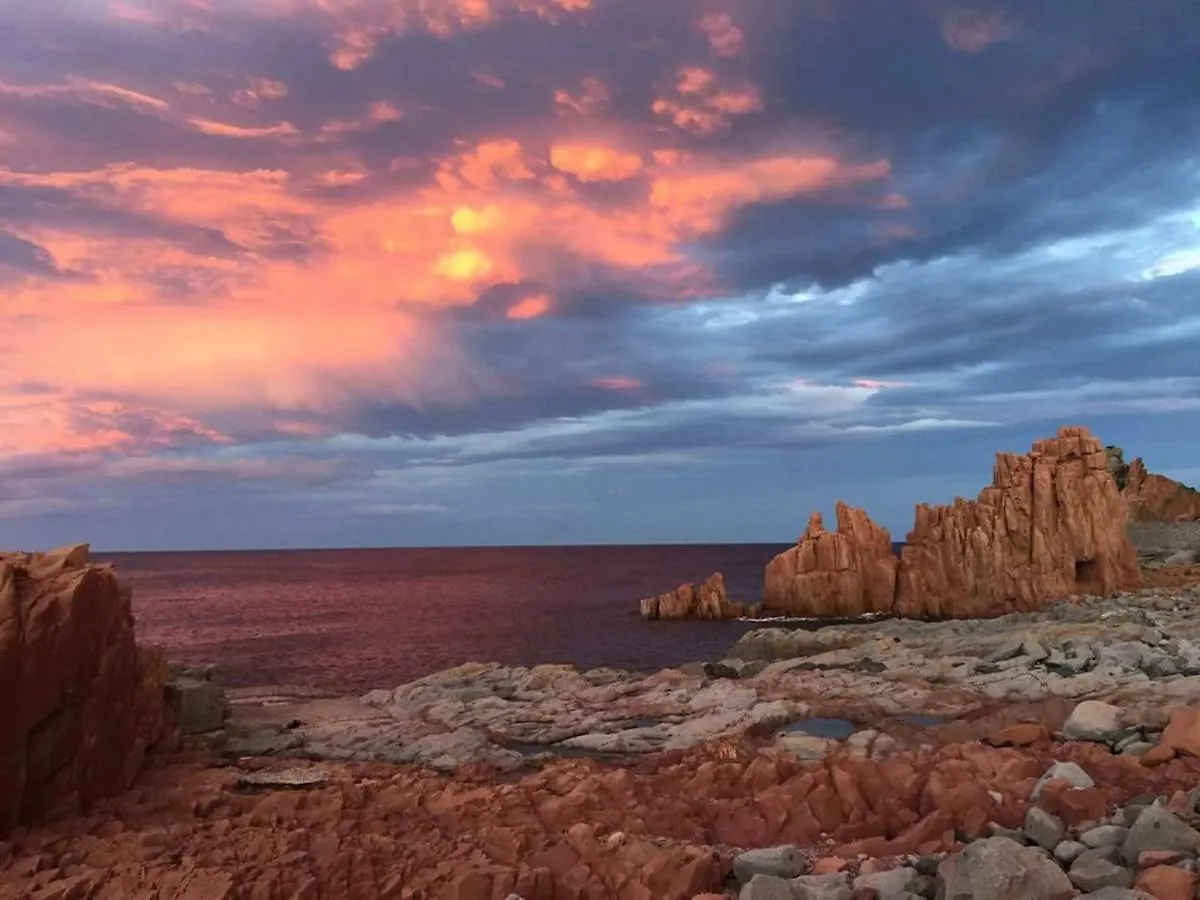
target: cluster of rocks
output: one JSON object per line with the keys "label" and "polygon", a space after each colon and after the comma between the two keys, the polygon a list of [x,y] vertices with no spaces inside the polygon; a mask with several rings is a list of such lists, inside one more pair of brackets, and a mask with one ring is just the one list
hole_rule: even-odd
{"label": "cluster of rocks", "polygon": [[[917,505],[914,525],[897,557],[889,533],[860,509],[837,503],[837,530],[827,531],[820,513],[813,513],[799,542],[770,561],[765,572],[762,612],[767,615],[812,618],[842,618],[881,614],[908,617],[986,617],[1039,608],[1065,596],[1084,594],[1108,595],[1141,586],[1137,552],[1127,532],[1128,496],[1145,499],[1161,476],[1145,476],[1143,467],[1130,467],[1123,494],[1114,475],[1112,454],[1084,427],[1062,427],[1054,438],[1036,441],[1028,455],[997,454],[992,483],[974,500],[957,499],[948,506]],[[742,610],[725,598],[723,582],[717,576],[701,589],[686,584],[675,592],[641,600],[642,616],[651,619],[735,617]],[[1140,507],[1167,514],[1160,503]]]}
{"label": "cluster of rocks", "polygon": [[697,585],[686,583],[671,592],[645,598],[640,601],[640,615],[648,620],[675,620],[682,619],[725,620],[757,616],[759,608],[728,600],[723,574],[718,572],[709,577],[704,583]]}

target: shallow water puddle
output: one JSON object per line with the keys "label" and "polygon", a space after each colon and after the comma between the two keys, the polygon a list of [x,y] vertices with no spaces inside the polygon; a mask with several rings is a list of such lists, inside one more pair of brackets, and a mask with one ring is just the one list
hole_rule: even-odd
{"label": "shallow water puddle", "polygon": [[841,718],[811,717],[785,725],[781,730],[786,733],[802,733],[814,736],[836,740],[844,740],[857,730],[858,726],[850,720]]}

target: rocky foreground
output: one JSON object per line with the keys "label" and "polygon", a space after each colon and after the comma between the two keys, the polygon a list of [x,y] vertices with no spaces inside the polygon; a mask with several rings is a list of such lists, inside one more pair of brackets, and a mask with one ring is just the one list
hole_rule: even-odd
{"label": "rocky foreground", "polygon": [[821,900],[944,898],[1189,897],[1195,896],[1200,736],[1200,570],[1162,570],[1146,575],[1164,586],[1107,598],[1081,598],[1036,612],[963,622],[886,621],[803,632],[764,630],[746,635],[723,660],[648,675],[557,667],[464,666],[390,690],[345,699],[286,689],[239,690],[227,698],[203,672],[176,672],[174,713],[193,750],[159,756],[133,789],[38,827],[19,827],[0,848],[0,898],[54,898],[376,898],[691,898],[704,895]]}

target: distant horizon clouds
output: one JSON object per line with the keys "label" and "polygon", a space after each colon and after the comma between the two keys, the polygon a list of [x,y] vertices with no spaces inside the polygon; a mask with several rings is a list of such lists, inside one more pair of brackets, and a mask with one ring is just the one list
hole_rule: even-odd
{"label": "distant horizon clouds", "polygon": [[1169,2],[986,0],[660,0],[62,0],[33,9],[0,8],[0,545],[29,548],[89,539],[99,549],[774,541],[794,541],[813,508],[829,512],[837,498],[866,508],[902,541],[914,503],[972,496],[988,481],[995,450],[1021,451],[1062,424],[1084,424],[1158,471],[1184,479],[1200,465],[1200,170],[1200,7]]}

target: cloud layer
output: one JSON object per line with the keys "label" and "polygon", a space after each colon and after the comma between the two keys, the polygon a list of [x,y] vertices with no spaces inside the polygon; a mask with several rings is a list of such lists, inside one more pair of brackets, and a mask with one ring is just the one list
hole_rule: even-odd
{"label": "cloud layer", "polygon": [[975,492],[996,448],[1017,449],[1058,422],[1086,422],[1166,472],[1195,470],[1200,399],[1200,191],[1200,11],[1185,3],[1130,6],[1122,0],[904,0],[897,2],[626,0],[61,0],[35,11],[0,8],[0,543],[30,546],[86,537],[107,548],[659,540],[791,540],[811,508],[842,498],[868,506],[902,535],[912,502]]}

